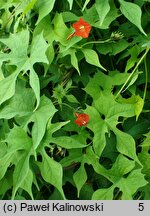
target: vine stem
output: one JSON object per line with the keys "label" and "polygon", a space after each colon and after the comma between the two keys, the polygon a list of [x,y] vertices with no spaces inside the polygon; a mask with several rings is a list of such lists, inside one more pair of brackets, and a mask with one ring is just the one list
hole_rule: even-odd
{"label": "vine stem", "polygon": [[66,106],[72,110],[75,111],[75,108],[74,108],[69,105],[65,103],[59,103],[56,101],[55,100],[53,104],[55,105],[59,104],[57,105],[62,105]]}
{"label": "vine stem", "polygon": [[92,44],[99,44],[111,41],[110,37],[109,39],[102,41],[91,41],[86,43],[82,45],[81,44],[81,48],[82,48],[87,45]]}
{"label": "vine stem", "polygon": [[82,10],[82,6],[78,0],[75,0],[76,3]]}
{"label": "vine stem", "polygon": [[141,63],[147,54],[150,48],[147,48],[145,52],[135,67],[125,82],[117,94],[116,93],[115,100],[117,98],[124,88],[130,79],[133,75],[137,69],[138,67]]}
{"label": "vine stem", "polygon": [[146,79],[145,85],[143,97],[143,101],[145,101],[147,88],[148,80],[148,73],[146,61],[146,57],[144,60],[145,74],[145,81]]}

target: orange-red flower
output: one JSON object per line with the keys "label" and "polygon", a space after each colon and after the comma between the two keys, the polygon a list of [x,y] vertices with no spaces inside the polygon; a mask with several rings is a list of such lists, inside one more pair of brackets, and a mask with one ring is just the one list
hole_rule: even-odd
{"label": "orange-red flower", "polygon": [[86,38],[88,37],[91,30],[91,25],[87,22],[86,22],[81,18],[80,17],[79,21],[76,22],[72,25],[75,30],[76,31],[68,36],[67,40],[73,37],[74,36],[81,36],[82,38]]}
{"label": "orange-red flower", "polygon": [[88,124],[90,118],[89,115],[82,113],[83,114],[76,113],[75,114],[77,118],[75,121],[75,123],[79,126],[84,126]]}
{"label": "orange-red flower", "polygon": [[80,36],[84,38],[87,38],[88,37],[91,30],[91,25],[87,22],[85,22],[81,17],[78,22],[76,22],[72,25],[75,30],[75,36]]}

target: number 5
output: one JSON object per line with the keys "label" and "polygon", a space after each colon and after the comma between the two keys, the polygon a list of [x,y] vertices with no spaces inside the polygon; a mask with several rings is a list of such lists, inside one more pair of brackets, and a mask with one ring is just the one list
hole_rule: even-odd
{"label": "number 5", "polygon": [[144,209],[144,203],[139,203],[138,211],[139,209],[139,211],[143,211]]}

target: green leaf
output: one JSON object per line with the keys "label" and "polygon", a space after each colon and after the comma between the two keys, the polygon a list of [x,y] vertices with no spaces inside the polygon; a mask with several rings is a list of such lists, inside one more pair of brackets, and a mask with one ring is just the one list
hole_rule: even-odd
{"label": "green leaf", "polygon": [[[68,136],[62,136],[60,137],[51,137],[49,141],[50,142],[57,144],[57,145],[67,149],[79,148],[83,148],[87,146],[85,145],[76,139],[76,136],[66,137]],[[65,143],[64,141],[65,139]]]}
{"label": "green leaf", "polygon": [[82,13],[84,11],[87,5],[90,1],[91,0],[85,0],[85,2],[82,9]]}
{"label": "green leaf", "polygon": [[[106,143],[106,139],[105,134],[110,132],[109,131],[113,131],[116,136],[117,142],[117,150],[123,154],[126,155],[141,164],[136,154],[135,143],[135,142],[131,135],[128,134],[123,132],[116,128],[116,126],[119,122],[118,123],[118,119],[120,116],[127,117],[131,117],[135,115],[135,104],[131,103],[127,103],[128,99],[124,99],[124,101],[116,102],[113,95],[112,95],[110,86],[112,85],[112,82],[110,82],[109,77],[105,75],[105,79],[101,79],[99,78],[103,75],[99,75],[100,73],[97,75],[95,75],[95,77],[91,79],[87,86],[86,85],[85,91],[93,97],[93,106],[88,106],[85,112],[90,116],[90,120],[87,126],[88,128],[94,132],[93,145],[96,154],[101,155],[103,150],[104,150]],[[118,80],[119,76],[118,74],[118,78],[113,80],[114,84]],[[108,85],[108,87],[104,87],[105,86],[105,82],[106,80],[106,85]],[[104,119],[101,118],[101,115],[103,115]],[[102,91],[101,89],[105,89],[103,88],[107,88],[106,89]]]}
{"label": "green leaf", "polygon": [[100,61],[99,61],[97,53],[93,50],[91,49],[87,49],[83,48],[85,49],[82,48],[82,51],[85,57],[86,61],[90,64],[94,65],[101,68],[101,69],[106,70],[100,63]]}
{"label": "green leaf", "polygon": [[119,154],[116,160],[111,169],[108,170],[108,172],[111,177],[111,181],[115,183],[117,180],[118,182],[118,179],[127,174],[133,170],[135,166],[135,162],[131,160],[130,160],[121,154]]}
{"label": "green leaf", "polygon": [[57,12],[54,18],[54,34],[55,34],[54,36],[55,40],[60,42],[62,45],[66,46],[68,44],[67,37],[69,36],[70,32],[70,31],[65,24],[62,17],[62,14],[59,14]]}
{"label": "green leaf", "polygon": [[38,1],[35,6],[36,6],[37,9],[39,13],[39,16],[36,24],[37,24],[47,15],[51,12],[54,6],[55,0],[38,0]]}
{"label": "green leaf", "polygon": [[10,61],[9,64],[12,65],[16,65],[18,69],[19,70],[24,69],[24,65],[25,65],[27,60],[28,60],[27,52],[29,41],[29,31],[27,30],[23,30],[18,33],[12,34],[10,34],[9,38],[1,39],[0,40],[3,43],[9,48],[10,48],[11,52],[7,54],[8,53],[2,53],[1,56],[0,61]]}
{"label": "green leaf", "polygon": [[146,138],[144,140],[141,144],[142,147],[146,147],[150,146],[150,133],[149,131],[146,135],[145,133]]}
{"label": "green leaf", "polygon": [[33,68],[30,68],[30,80],[29,81],[30,85],[32,88],[35,94],[37,101],[37,103],[35,109],[36,110],[40,103],[40,89],[39,78],[37,74],[36,73]]}
{"label": "green leaf", "polygon": [[30,70],[30,84],[32,88],[34,91],[37,101],[37,103],[35,108],[36,110],[39,105],[40,101],[40,89],[39,78],[33,68],[34,63],[40,62],[47,63],[48,63],[48,61],[45,53],[48,47],[48,45],[45,41],[43,37],[43,34],[41,34],[34,37],[32,42],[31,47],[30,59],[28,64],[25,68]]}
{"label": "green leaf", "polygon": [[86,163],[93,166],[94,171],[99,174],[104,176],[106,178],[111,181],[110,175],[108,171],[99,163],[99,157],[96,152],[95,153],[92,146],[88,146],[86,149],[86,154],[84,159],[85,163]]}
{"label": "green leaf", "polygon": [[53,45],[49,45],[49,46],[46,52],[47,58],[49,62],[49,66],[53,61],[55,56]]}
{"label": "green leaf", "polygon": [[[106,140],[105,135],[108,131],[107,127],[104,122],[101,118],[99,113],[94,107],[88,106],[85,112],[90,116],[90,121],[87,126],[88,128],[94,132],[93,143],[94,150],[97,155],[101,155],[106,145]],[[94,121],[97,119],[99,121]],[[101,134],[100,132],[101,130]]]}
{"label": "green leaf", "polygon": [[7,3],[5,0],[1,0],[0,5],[1,8],[6,9],[8,7],[8,1],[9,3],[10,5],[11,1],[12,0],[7,1]]}
{"label": "green leaf", "polygon": [[63,13],[62,11],[62,14],[64,22],[73,22],[78,20],[79,18],[77,15],[72,12],[68,11],[64,11]]}
{"label": "green leaf", "polygon": [[[120,104],[115,101],[112,95],[107,92],[104,91],[100,93],[100,90],[98,99],[95,99],[93,103],[93,107],[88,106],[85,112],[90,116],[90,120],[87,126],[88,128],[94,132],[93,144],[96,154],[101,155],[102,151],[103,151],[106,144],[106,139],[105,134],[109,132],[109,130],[113,131],[116,135],[116,137],[120,140],[119,144],[119,148],[121,146],[122,148],[118,150],[121,150],[124,146],[124,153],[128,155],[129,157],[134,158],[137,162],[138,160],[135,150],[135,145],[134,141],[131,136],[127,134],[127,137],[123,137],[128,140],[121,140],[121,131],[117,130],[116,126],[118,122],[118,117],[121,116],[134,116],[134,106],[131,104]],[[122,142],[127,142],[127,141],[131,140],[131,144],[126,143],[125,147]],[[100,114],[104,115],[104,119],[101,118]]]}
{"label": "green leaf", "polygon": [[[64,54],[67,50],[71,48],[72,50],[76,50],[77,52],[78,45],[76,45],[78,42],[82,40],[82,37],[75,37],[75,36],[69,40],[67,40],[67,42],[66,46],[60,46],[60,52],[62,52]],[[71,33],[74,31],[72,30],[69,32]]]}
{"label": "green leaf", "polygon": [[60,46],[60,51],[63,57],[64,56],[70,55],[71,57],[71,63],[74,68],[78,71],[78,72],[80,76],[80,72],[78,64],[78,60],[76,54],[76,49],[72,48],[69,48],[69,50],[66,46],[65,48],[61,47]]}
{"label": "green leaf", "polygon": [[16,126],[14,128],[9,131],[11,132],[9,132],[7,137],[6,140],[8,147],[8,151],[10,155],[10,152],[14,153],[15,151],[22,150],[29,150],[32,146],[32,141],[31,139],[23,129],[23,128]]}
{"label": "green leaf", "polygon": [[19,71],[15,72],[9,76],[5,78],[0,81],[0,105],[7,100],[13,96],[15,92],[15,86],[18,73],[18,72]]}
{"label": "green leaf", "polygon": [[3,178],[11,162],[13,158],[13,155],[8,153],[7,155],[5,152],[5,156],[1,157],[0,160],[0,180]]}
{"label": "green leaf", "polygon": [[0,62],[0,81],[4,79],[4,77],[3,72],[1,68],[2,66],[2,62]]}
{"label": "green leaf", "polygon": [[13,185],[12,198],[13,200],[18,189],[21,185],[23,181],[24,181],[28,174],[29,170],[29,161],[30,153],[28,152],[26,153],[23,154],[23,155],[16,165],[15,168],[13,175]]}
{"label": "green leaf", "polygon": [[146,42],[141,46],[144,47],[150,47],[150,42]]}
{"label": "green leaf", "polygon": [[75,50],[71,49],[70,52],[71,58],[71,62],[75,69],[78,71],[78,72],[80,76],[80,71],[78,65],[78,60],[75,53]]}
{"label": "green leaf", "polygon": [[41,34],[36,35],[33,39],[31,45],[30,56],[29,60],[30,59],[32,67],[35,63],[40,62],[49,64],[48,63],[48,62],[46,54],[45,54],[47,49],[49,45],[46,42],[43,36],[43,32],[39,33]]}
{"label": "green leaf", "polygon": [[144,100],[138,95],[136,96],[135,97],[135,102],[136,100],[135,107],[136,120],[138,120],[138,118],[143,109],[144,104]]}
{"label": "green leaf", "polygon": [[51,117],[50,120],[48,123],[47,128],[47,132],[46,130],[45,135],[41,141],[41,145],[39,146],[37,151],[41,152],[40,151],[40,149],[44,147],[42,146],[49,146],[50,140],[51,142],[52,135],[53,133],[60,129],[65,125],[69,123],[71,121],[61,122],[60,122],[52,124],[51,121]]}
{"label": "green leaf", "polygon": [[126,69],[125,67],[125,72],[126,72],[130,69],[139,61],[138,56],[140,51],[138,46],[137,45],[133,46],[132,48],[130,48],[128,52],[129,52],[130,57],[127,62]]}
{"label": "green leaf", "polygon": [[86,13],[84,15],[84,19],[88,22],[94,27],[102,29],[108,29],[110,25],[116,18],[120,16],[120,14],[118,12],[118,8],[116,8],[116,6],[114,2],[115,1],[109,1],[110,9],[106,16],[105,15],[105,19],[103,21],[102,25],[100,25],[101,23],[101,18],[100,20],[99,15],[97,11],[96,4],[95,4],[91,7],[88,9],[86,9]]}
{"label": "green leaf", "polygon": [[65,200],[65,196],[62,188],[62,179],[63,173],[62,166],[57,162],[53,159],[48,156],[45,152],[46,151],[42,151],[41,153],[42,157],[42,163],[39,162],[37,163],[40,169],[41,173],[42,176],[45,181],[48,182],[56,187],[59,191]]}
{"label": "green leaf", "polygon": [[[29,153],[32,146],[31,138],[29,138],[23,129],[19,127],[15,126],[8,134],[8,135],[5,141],[7,143],[7,147],[6,148],[3,144],[3,149],[1,146],[1,152],[0,150],[1,155],[0,164],[0,179],[3,177],[6,171],[10,164],[11,163],[13,163],[13,161],[15,158],[15,153],[19,150],[27,150],[27,153]],[[16,185],[16,190],[18,189]],[[21,157],[23,158],[25,157],[23,156]],[[19,155],[21,156],[21,154]],[[20,160],[22,160],[21,158]],[[17,184],[19,184],[18,182]],[[19,165],[19,162],[18,163]]]}
{"label": "green leaf", "polygon": [[[31,44],[30,55],[28,58],[28,53],[29,35],[29,31],[27,30],[23,30],[20,32],[15,34],[11,34],[9,38],[5,39],[0,39],[0,41],[7,45],[10,49],[12,51],[8,54],[5,53],[1,54],[2,59],[0,60],[3,61],[7,61],[9,60],[11,65],[16,65],[18,70],[17,70],[15,75],[17,76],[18,75],[20,71],[30,71],[30,83],[33,89],[36,96],[37,102],[35,110],[38,106],[40,101],[40,96],[39,79],[35,72],[33,68],[33,65],[38,62],[48,63],[48,61],[45,53],[48,47],[48,45],[43,37],[43,33],[40,34],[34,37]],[[10,93],[8,94],[12,96],[14,93],[14,82],[12,87],[13,87],[11,95]],[[9,88],[8,87],[5,83],[5,87]],[[2,92],[3,96],[4,92]],[[10,79],[11,78],[7,79],[10,80]],[[24,43],[21,42],[23,41]]]}
{"label": "green leaf", "polygon": [[131,97],[125,100],[124,99],[121,101],[125,101],[124,102],[129,104],[133,104],[134,108],[134,111],[136,116],[136,120],[137,120],[139,116],[143,109],[144,104],[144,100],[138,95],[132,95]]}
{"label": "green leaf", "polygon": [[132,197],[138,189],[140,187],[146,186],[147,182],[144,178],[144,176],[141,172],[141,169],[135,169],[137,170],[133,170],[127,177],[128,178],[121,177],[123,178],[117,179],[117,180],[112,186],[106,189],[100,189],[96,190],[93,194],[92,199],[97,200],[112,200],[113,198],[113,192],[116,187],[118,187],[122,193],[122,195],[121,199],[124,200],[133,200],[133,197]]}
{"label": "green leaf", "polygon": [[143,29],[141,25],[141,17],[142,13],[140,7],[136,4],[129,2],[127,2],[123,0],[119,0],[121,7],[120,5],[120,9],[121,11],[128,20],[138,27],[141,32],[145,35],[146,35],[146,34]]}
{"label": "green leaf", "polygon": [[141,188],[140,192],[142,192],[142,196],[144,193],[144,200],[149,200],[150,198],[150,184],[147,184],[147,185],[142,188]]}
{"label": "green leaf", "polygon": [[28,192],[32,199],[33,201],[34,197],[33,199],[32,188],[33,178],[33,174],[31,170],[29,169],[25,179],[24,179],[20,185],[20,188],[24,189],[27,193]]}
{"label": "green leaf", "polygon": [[51,196],[50,194],[49,200],[63,200],[63,198],[60,193],[58,189],[56,188],[55,188],[53,193],[52,194]]}
{"label": "green leaf", "polygon": [[82,200],[91,200],[92,196],[94,192],[94,190],[92,184],[91,184],[85,183],[87,184],[84,184],[80,192],[80,196],[79,199]]}
{"label": "green leaf", "polygon": [[28,121],[28,122],[33,121],[34,123],[32,130],[32,136],[34,149],[36,149],[40,143],[44,135],[46,130],[46,126],[49,119],[55,114],[56,110],[51,100],[44,96],[43,97],[42,95],[41,100],[39,107],[34,113]]}
{"label": "green leaf", "polygon": [[129,87],[133,85],[139,76],[140,72],[137,72],[132,75],[134,76],[132,76],[130,81],[126,87],[122,92],[125,92]]}
{"label": "green leaf", "polygon": [[99,189],[97,190],[93,193],[92,200],[112,200],[113,199],[113,195],[114,187],[109,187],[111,188],[103,189]]}
{"label": "green leaf", "polygon": [[111,44],[110,42],[108,43],[104,42],[106,43],[97,44],[96,47],[99,53],[106,55],[106,54],[115,55],[123,51],[124,50],[126,50],[129,46],[130,44],[124,39],[120,39],[122,40],[117,41],[117,43],[112,42]]}
{"label": "green leaf", "polygon": [[35,96],[33,90],[30,88],[26,88],[24,87],[22,82],[19,83],[21,84],[17,84],[16,87],[15,94],[9,101],[9,102],[0,108],[0,118],[9,119],[14,117],[17,116],[21,117],[22,116],[26,116],[30,114],[31,114],[34,109],[35,101]]}
{"label": "green leaf", "polygon": [[[93,99],[97,99],[99,96],[99,86],[101,86],[105,89],[109,89],[112,88],[112,82],[115,78],[113,76],[113,78],[109,76],[108,75],[106,79],[106,75],[102,73],[101,74],[99,70],[99,72],[95,74],[93,78],[91,79],[90,80],[87,85],[84,89],[88,95],[89,94]],[[93,87],[94,85],[94,89]]]}
{"label": "green leaf", "polygon": [[102,29],[108,29],[111,23],[119,17],[120,15],[118,12],[118,7],[117,9],[114,1],[109,1],[110,7],[110,9],[105,18],[101,26],[100,26],[99,22],[101,21],[99,21],[95,23],[95,27],[99,27],[98,28],[100,27]]}
{"label": "green leaf", "polygon": [[[37,25],[34,30],[33,35],[34,38],[38,35],[42,34],[40,33],[43,32],[43,35],[46,40],[46,42],[47,40],[49,44],[52,44],[53,40],[54,42],[53,33],[53,26],[51,22],[50,23],[50,18],[48,14],[47,16],[42,19]],[[46,25],[46,29],[45,27]]]}
{"label": "green leaf", "polygon": [[[150,160],[149,147],[144,145],[144,147],[142,144],[142,151],[143,152],[139,153],[138,157],[139,155],[139,160],[140,160],[143,166],[142,170],[142,174],[143,173],[147,176],[145,176],[148,181],[150,180]],[[148,139],[147,140],[148,142]]]}
{"label": "green leaf", "polygon": [[118,185],[121,191],[123,192],[122,197],[123,200],[130,200],[132,199],[132,195],[141,187],[145,186],[148,182],[145,180],[144,176],[141,172],[141,169],[137,169],[135,170],[134,170],[130,173],[126,179],[124,178],[122,178]]}
{"label": "green leaf", "polygon": [[67,0],[70,6],[70,11],[72,8],[73,4],[73,0]]}
{"label": "green leaf", "polygon": [[12,188],[12,178],[11,171],[9,172],[7,172],[6,176],[1,179],[0,182],[0,186],[1,190],[0,191],[0,195],[2,195],[2,198],[8,190]]}
{"label": "green leaf", "polygon": [[117,145],[116,146],[118,151],[123,154],[126,155],[131,158],[138,162],[140,164],[141,164],[136,154],[135,143],[134,139],[128,134],[121,131],[116,128],[116,129],[114,128],[113,130],[116,135],[117,143]]}
{"label": "green leaf", "polygon": [[79,103],[75,96],[70,94],[71,95],[66,95],[67,100],[72,103]]}
{"label": "green leaf", "polygon": [[23,15],[27,14],[28,11],[32,9],[37,1],[38,0],[32,0],[31,3],[30,1],[28,5],[27,3],[27,5],[23,11],[22,15],[23,13]]}
{"label": "green leaf", "polygon": [[100,0],[102,1],[96,0],[95,6],[97,11],[99,15],[100,23],[100,27],[102,25],[104,20],[110,9],[109,1],[107,0]]}
{"label": "green leaf", "polygon": [[78,72],[80,76],[80,71],[78,65],[78,60],[75,53],[76,53],[76,50],[74,49],[69,49],[68,52],[69,55],[70,53],[71,57],[71,63]]}
{"label": "green leaf", "polygon": [[84,167],[84,162],[82,162],[78,170],[74,173],[73,177],[75,184],[77,188],[78,193],[78,197],[79,197],[80,191],[83,186],[85,183],[87,179],[87,175]]}
{"label": "green leaf", "polygon": [[82,162],[83,158],[83,156],[82,149],[70,149],[69,151],[69,155],[64,158],[60,161],[61,165],[64,167],[70,166],[70,165],[75,163]]}
{"label": "green leaf", "polygon": [[53,123],[53,125],[50,121],[47,127],[47,130],[48,134],[52,134],[51,135],[55,132],[60,129],[64,126],[70,122],[71,121],[64,121],[66,122],[61,122]]}

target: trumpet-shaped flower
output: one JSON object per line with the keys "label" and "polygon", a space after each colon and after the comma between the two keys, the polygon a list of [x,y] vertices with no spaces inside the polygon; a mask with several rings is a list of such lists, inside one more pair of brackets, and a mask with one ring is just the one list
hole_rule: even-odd
{"label": "trumpet-shaped flower", "polygon": [[67,40],[71,39],[73,36],[81,36],[82,38],[86,38],[88,37],[91,30],[91,25],[87,22],[86,22],[81,18],[80,17],[79,21],[76,22],[72,25],[75,30],[73,33],[68,36]]}
{"label": "trumpet-shaped flower", "polygon": [[77,118],[75,121],[75,123],[79,126],[86,126],[88,123],[90,118],[89,115],[82,113],[83,114],[76,113],[75,114]]}

